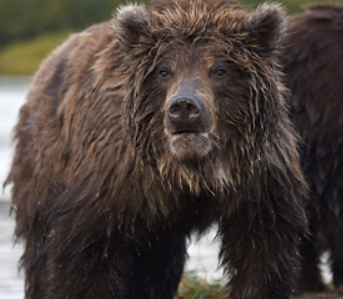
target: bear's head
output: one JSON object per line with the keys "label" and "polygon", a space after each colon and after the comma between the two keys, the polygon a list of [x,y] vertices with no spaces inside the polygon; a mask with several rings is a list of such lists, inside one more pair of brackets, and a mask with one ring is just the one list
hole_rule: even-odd
{"label": "bear's head", "polygon": [[278,61],[286,30],[286,19],[283,9],[275,4],[265,4],[250,13],[228,0],[161,0],[152,5],[148,10],[140,6],[127,6],[120,9],[114,23],[119,46],[123,54],[126,73],[130,77],[128,90],[125,102],[128,122],[134,143],[145,158],[169,160],[169,164],[173,162],[183,164],[208,159],[213,161],[219,157],[227,157],[228,147],[233,160],[248,154],[247,162],[257,159],[264,145],[273,131],[284,108],[284,90]]}

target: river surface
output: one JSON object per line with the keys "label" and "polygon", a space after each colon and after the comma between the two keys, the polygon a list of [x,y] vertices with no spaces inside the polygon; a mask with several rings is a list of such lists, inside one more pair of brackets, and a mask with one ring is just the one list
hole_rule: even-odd
{"label": "river surface", "polygon": [[[9,215],[10,201],[10,188],[7,188],[4,192],[0,192],[0,299],[16,299],[23,298],[23,276],[18,273],[17,265],[23,248],[19,245],[14,246],[12,240],[14,228],[14,219]],[[19,109],[25,99],[25,95],[27,91],[30,82],[30,78],[10,78],[0,77],[0,186],[4,182],[11,162],[11,155],[12,151],[11,144],[11,131],[16,121]]]}
{"label": "river surface", "polygon": [[[13,235],[15,223],[13,217],[15,215],[10,215],[10,186],[0,193],[0,299],[22,299],[24,286],[22,273],[18,272],[18,262],[22,253],[22,246],[19,244],[13,246]],[[10,166],[13,150],[13,146],[11,143],[11,135],[12,129],[16,122],[19,110],[25,99],[31,80],[31,78],[12,78],[0,76],[0,187],[6,178]],[[221,271],[217,271],[218,260],[217,257],[219,249],[218,241],[213,241],[215,236],[215,231],[213,230],[198,241],[193,240],[188,248],[189,259],[186,266],[187,270],[195,270],[201,275],[211,279],[221,277]]]}

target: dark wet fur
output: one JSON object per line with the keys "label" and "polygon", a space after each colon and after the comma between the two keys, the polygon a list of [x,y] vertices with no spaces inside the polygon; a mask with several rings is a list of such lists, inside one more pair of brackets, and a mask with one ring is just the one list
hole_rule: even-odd
{"label": "dark wet fur", "polygon": [[285,59],[286,67],[285,71],[288,75],[288,84],[293,95],[290,104],[292,111],[292,120],[302,136],[304,143],[301,149],[301,161],[308,184],[311,190],[308,209],[311,235],[303,239],[301,250],[302,262],[301,280],[299,284],[299,292],[323,291],[326,287],[322,281],[319,268],[320,255],[325,251],[329,250],[330,256],[329,260],[333,274],[333,282],[336,287],[343,284],[343,138],[343,84],[343,5],[320,5],[310,6],[304,14],[295,17],[291,20],[290,33],[287,44]]}
{"label": "dark wet fur", "polygon": [[[285,99],[287,91],[282,83],[279,58],[285,31],[285,17],[282,9],[274,5],[267,5],[250,14],[228,1],[207,0],[203,1],[174,0],[157,2],[148,11],[139,7],[124,8],[113,21],[94,26],[83,32],[73,36],[45,61],[36,75],[26,103],[22,108],[15,131],[16,151],[8,181],[13,183],[13,205],[16,216],[16,238],[25,245],[22,263],[26,279],[26,299],[61,298],[172,299],[176,293],[186,258],[186,240],[194,231],[200,234],[216,222],[219,226],[218,236],[221,240],[221,263],[229,280],[228,289],[232,299],[289,299],[298,263],[298,236],[304,231],[306,222],[303,206],[307,190],[300,166],[297,150],[297,136],[289,119]],[[177,156],[171,149],[169,140],[165,133],[164,116],[173,82],[159,83],[155,73],[161,60],[168,62],[179,77],[195,69],[200,74],[203,90],[200,98],[211,117],[204,120],[204,129],[211,127],[211,146]],[[212,61],[224,61],[229,75],[219,82],[208,76]]]}

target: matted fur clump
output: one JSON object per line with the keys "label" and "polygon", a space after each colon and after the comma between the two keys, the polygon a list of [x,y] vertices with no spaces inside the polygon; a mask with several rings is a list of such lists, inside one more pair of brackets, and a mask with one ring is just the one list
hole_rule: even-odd
{"label": "matted fur clump", "polygon": [[321,5],[310,6],[305,13],[292,18],[285,56],[286,64],[285,70],[288,75],[288,84],[293,94],[290,104],[292,111],[292,120],[299,131],[304,141],[301,152],[301,161],[310,190],[309,213],[309,220],[311,235],[303,239],[301,251],[303,261],[301,274],[300,291],[323,291],[326,287],[322,281],[319,266],[321,253],[329,251],[330,266],[333,274],[333,282],[336,287],[343,284],[343,138],[343,85],[343,4]]}
{"label": "matted fur clump", "polygon": [[15,129],[16,151],[8,182],[13,182],[13,204],[16,214],[16,237],[25,243],[22,265],[26,275],[26,299],[53,298],[127,298],[172,299],[176,293],[186,258],[186,240],[192,232],[200,233],[214,223],[219,225],[218,236],[221,240],[221,261],[227,275],[230,298],[289,298],[298,261],[298,238],[306,223],[303,208],[306,187],[299,163],[296,135],[289,119],[285,103],[285,90],[280,73],[279,52],[286,31],[284,11],[277,5],[267,3],[250,14],[229,0],[161,0],[146,8],[134,5],[122,7],[112,21],[94,26],[79,34],[74,35],[48,58],[37,73]]}

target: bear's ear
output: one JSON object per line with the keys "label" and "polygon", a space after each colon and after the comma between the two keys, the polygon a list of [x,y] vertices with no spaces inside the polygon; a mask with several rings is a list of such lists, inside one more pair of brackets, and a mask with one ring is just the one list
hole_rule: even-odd
{"label": "bear's ear", "polygon": [[282,47],[287,33],[287,19],[286,14],[283,8],[278,4],[269,3],[265,3],[260,6],[253,12],[249,15],[243,26],[243,27],[258,44],[264,51],[271,52],[277,50]]}
{"label": "bear's ear", "polygon": [[129,6],[124,6],[118,9],[118,12],[114,24],[114,28],[116,32],[119,42],[121,46],[124,51],[128,51],[134,46],[140,44],[140,39],[142,35],[147,35],[149,29],[150,19],[147,11],[144,7],[137,5],[127,5]]}

